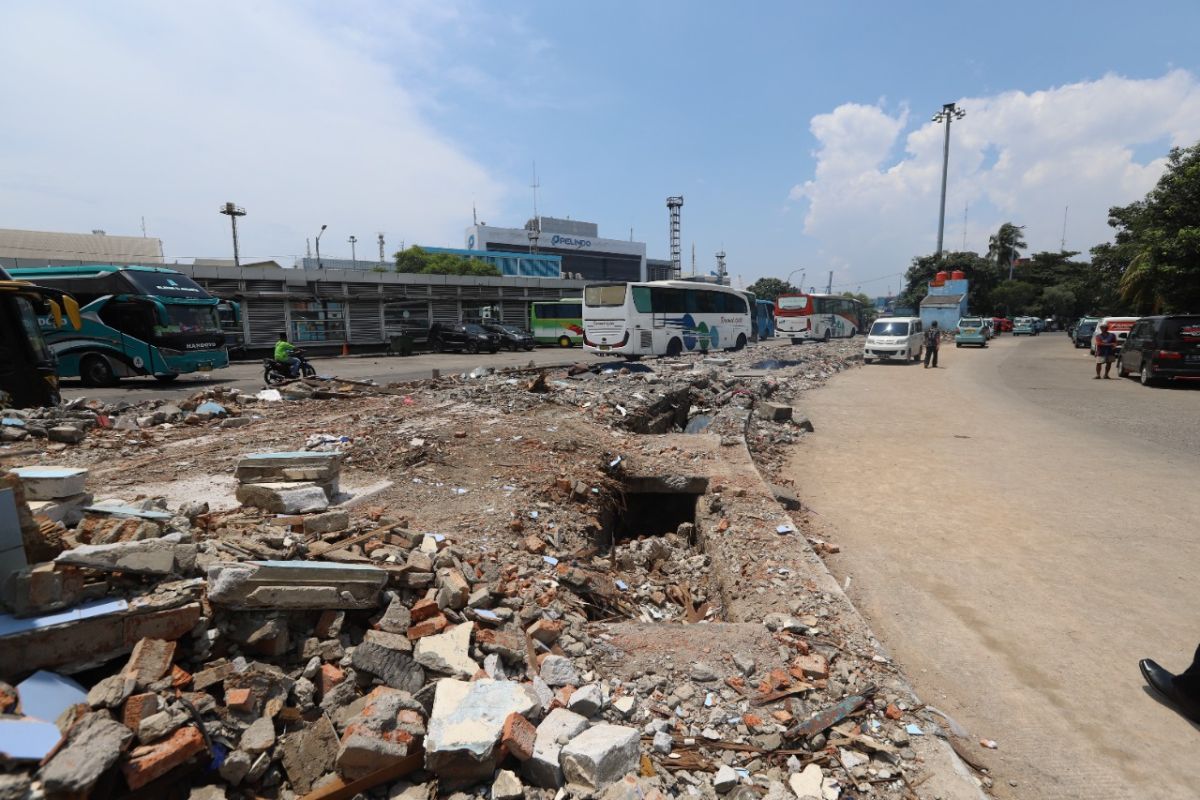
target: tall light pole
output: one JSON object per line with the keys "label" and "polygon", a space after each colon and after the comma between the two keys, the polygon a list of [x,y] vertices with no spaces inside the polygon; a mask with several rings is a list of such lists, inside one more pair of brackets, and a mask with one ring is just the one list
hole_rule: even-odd
{"label": "tall light pole", "polygon": [[242,208],[237,206],[231,202],[226,202],[220,209],[221,214],[229,216],[231,220],[234,259],[235,267],[240,267],[240,263],[239,246],[237,228],[237,218],[246,215],[246,211]]}
{"label": "tall light pole", "polygon": [[348,238],[348,242],[351,244],[352,250],[352,263],[355,269],[357,268],[356,263],[356,250],[357,236],[352,235]]}
{"label": "tall light pole", "polygon": [[791,286],[791,277],[798,272],[800,272],[802,277],[798,287],[801,293],[803,290],[803,284],[806,273],[806,268],[797,268],[789,273],[786,280],[787,285]]}
{"label": "tall light pole", "polygon": [[320,239],[327,227],[327,224],[322,224],[320,230],[315,239],[316,249],[316,254],[318,262],[318,268],[323,269],[323,264],[321,260],[320,249]]}
{"label": "tall light pole", "polygon": [[965,110],[958,108],[955,103],[948,103],[943,105],[942,110],[933,116],[932,121],[936,123],[945,122],[945,132],[943,158],[943,167],[941,187],[941,196],[937,245],[937,257],[940,261],[943,250],[943,243],[947,181],[948,160],[950,139],[950,129],[953,120],[965,117]]}

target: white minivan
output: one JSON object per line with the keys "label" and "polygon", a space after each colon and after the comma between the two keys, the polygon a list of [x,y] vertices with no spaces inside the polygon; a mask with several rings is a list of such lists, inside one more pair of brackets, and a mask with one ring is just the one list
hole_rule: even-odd
{"label": "white minivan", "polygon": [[923,327],[919,317],[889,317],[876,319],[867,334],[863,354],[864,363],[869,363],[873,360],[920,360],[923,348]]}

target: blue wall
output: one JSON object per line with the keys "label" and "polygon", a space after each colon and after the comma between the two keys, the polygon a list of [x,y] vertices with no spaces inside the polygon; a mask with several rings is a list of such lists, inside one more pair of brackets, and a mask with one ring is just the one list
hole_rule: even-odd
{"label": "blue wall", "polygon": [[932,296],[943,296],[960,294],[964,297],[957,307],[941,307],[933,308],[921,306],[919,315],[924,326],[929,327],[935,320],[941,330],[954,329],[957,325],[959,319],[968,315],[967,295],[969,290],[969,280],[946,280],[942,286],[928,286],[928,294]]}
{"label": "blue wall", "polygon": [[421,246],[424,251],[430,253],[445,253],[483,260],[497,267],[504,276],[536,277],[545,278],[562,278],[562,258],[558,255],[540,253],[536,254],[495,251],[473,250]]}

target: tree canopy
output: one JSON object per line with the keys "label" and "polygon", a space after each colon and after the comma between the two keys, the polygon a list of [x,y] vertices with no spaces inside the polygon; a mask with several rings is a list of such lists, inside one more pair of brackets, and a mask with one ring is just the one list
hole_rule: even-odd
{"label": "tree canopy", "polygon": [[782,294],[797,293],[802,291],[785,280],[768,277],[762,277],[747,287],[747,291],[753,292],[757,298],[774,301]]}
{"label": "tree canopy", "polygon": [[395,253],[396,273],[451,275],[485,276],[498,277],[502,274],[498,268],[480,259],[461,256],[449,253],[429,253],[416,245]]}

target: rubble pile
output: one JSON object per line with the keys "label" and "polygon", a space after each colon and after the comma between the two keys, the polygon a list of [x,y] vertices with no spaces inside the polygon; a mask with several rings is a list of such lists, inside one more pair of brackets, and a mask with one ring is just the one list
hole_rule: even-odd
{"label": "rubble pile", "polygon": [[[192,397],[186,415],[218,399],[229,417],[264,420],[238,429],[163,422],[150,437],[97,424],[84,447],[45,451],[0,481],[0,522],[11,505],[15,533],[0,525],[0,747],[0,797],[141,796],[215,798],[487,797],[603,796],[609,800],[675,796],[912,798],[930,774],[921,742],[940,732],[842,598],[804,575],[804,540],[778,521],[782,512],[732,446],[748,439],[757,457],[803,433],[794,398],[852,361],[848,347],[804,348],[809,365],[770,369],[694,358],[576,374],[477,370],[461,376],[292,402],[233,392]],[[661,426],[680,432],[701,415],[718,437],[640,435]],[[170,494],[177,483],[211,485],[204,498]],[[370,477],[388,479],[379,492],[357,490]]]}

